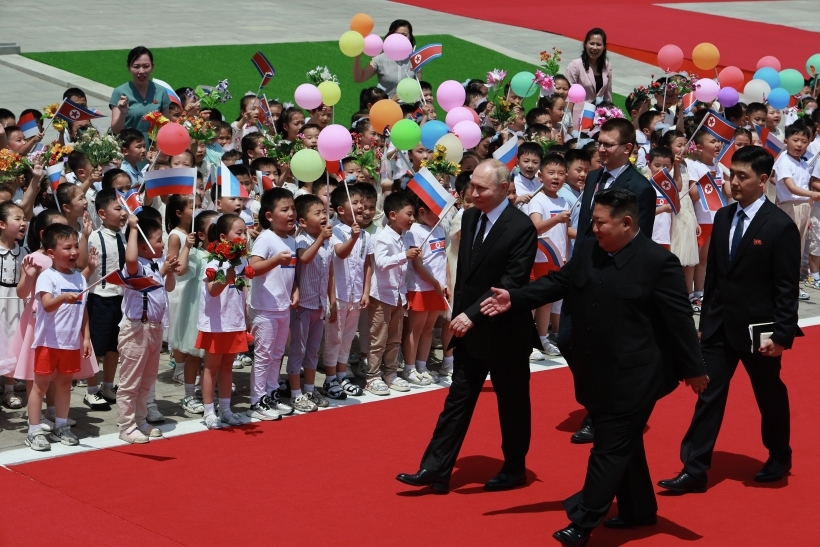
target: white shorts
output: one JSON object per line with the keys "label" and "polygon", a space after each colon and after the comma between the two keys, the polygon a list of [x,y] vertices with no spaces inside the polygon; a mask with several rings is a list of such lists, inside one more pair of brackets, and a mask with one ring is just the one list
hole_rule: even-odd
{"label": "white shorts", "polygon": [[563,300],[559,300],[551,304],[550,313],[553,314],[559,314],[561,313]]}

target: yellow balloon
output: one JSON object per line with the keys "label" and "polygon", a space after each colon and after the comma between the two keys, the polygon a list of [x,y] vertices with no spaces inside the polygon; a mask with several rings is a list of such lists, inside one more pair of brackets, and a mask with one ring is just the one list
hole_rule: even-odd
{"label": "yellow balloon", "polygon": [[339,46],[343,54],[349,57],[355,57],[363,53],[364,47],[364,37],[357,32],[351,30],[342,34],[339,41]]}
{"label": "yellow balloon", "polygon": [[718,65],[720,58],[720,54],[718,48],[712,44],[704,42],[696,46],[693,51],[692,56],[693,63],[701,70],[712,70]]}
{"label": "yellow balloon", "polygon": [[463,147],[458,137],[451,133],[443,135],[436,143],[436,146],[442,146],[446,149],[445,156],[448,161],[455,163],[459,163],[463,157]]}
{"label": "yellow balloon", "polygon": [[341,91],[339,85],[332,81],[324,81],[317,86],[322,96],[322,103],[328,106],[333,106],[339,102],[341,95]]}

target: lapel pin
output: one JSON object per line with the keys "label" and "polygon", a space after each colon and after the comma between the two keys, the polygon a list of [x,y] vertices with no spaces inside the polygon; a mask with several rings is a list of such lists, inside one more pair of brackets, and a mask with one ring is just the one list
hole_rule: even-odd
{"label": "lapel pin", "polygon": [[761,246],[762,245],[762,241],[759,239],[754,239],[753,241],[753,245],[757,246]]}

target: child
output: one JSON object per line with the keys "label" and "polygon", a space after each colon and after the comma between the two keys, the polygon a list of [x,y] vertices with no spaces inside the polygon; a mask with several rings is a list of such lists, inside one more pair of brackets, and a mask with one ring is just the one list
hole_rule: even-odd
{"label": "child", "polygon": [[[168,344],[172,351],[170,366],[175,369],[174,376],[181,377],[187,356],[177,348],[180,342],[173,333],[185,333],[186,329],[176,329],[176,323],[181,322],[186,324],[192,321],[192,316],[180,314],[179,309],[180,299],[182,292],[192,277],[188,268],[188,259],[195,237],[190,231],[193,225],[193,214],[194,206],[190,196],[173,194],[169,196],[166,206],[165,227],[168,237],[168,249],[167,256],[173,256],[178,257],[180,274],[175,281],[175,288],[168,293],[170,325],[169,329]],[[202,278],[197,278],[196,284]]]}
{"label": "child", "polygon": [[226,152],[222,157],[222,161],[226,166],[230,167],[236,164],[241,161],[241,152],[238,150],[231,150]]}
{"label": "child", "polygon": [[255,272],[255,281],[251,284],[250,306],[251,331],[255,341],[254,360],[251,375],[251,387],[249,416],[259,419],[278,419],[279,415],[293,413],[291,407],[280,402],[277,390],[281,363],[288,337],[290,309],[299,303],[299,294],[295,287],[296,253],[295,241],[289,234],[295,227],[295,210],[292,193],[282,188],[274,188],[264,192],[260,202],[259,223],[263,231],[254,242],[250,263]]}
{"label": "child", "polygon": [[255,95],[251,94],[242,97],[240,101],[240,116],[231,125],[233,150],[237,151],[241,151],[241,141],[246,134],[248,129],[257,130],[258,117],[259,111],[259,101]]}
{"label": "child", "polygon": [[[49,451],[50,447],[46,434],[53,440],[69,446],[79,445],[79,440],[71,431],[67,423],[72,375],[80,370],[81,357],[91,355],[91,346],[87,312],[82,300],[82,293],[86,287],[86,279],[75,269],[80,247],[76,230],[69,226],[54,223],[43,232],[43,245],[53,264],[52,268],[42,271],[36,280],[35,293],[40,309],[36,317],[33,347],[35,351],[35,378],[28,404],[29,431],[25,441],[26,445],[37,451]],[[56,415],[54,428],[41,423],[41,402],[52,380],[56,386],[55,401]]]}
{"label": "child", "polygon": [[[208,429],[219,429],[226,425],[233,426],[242,424],[240,417],[231,411],[230,402],[232,387],[232,366],[237,354],[247,352],[248,348],[247,341],[246,295],[244,286],[236,285],[239,280],[244,281],[248,273],[245,267],[225,266],[215,259],[206,264],[204,280],[201,289],[199,317],[197,327],[200,332],[195,345],[205,353],[202,381],[202,397],[204,405],[204,423]],[[246,240],[247,230],[244,220],[236,214],[223,214],[209,229],[208,239],[212,243],[231,242],[237,239]],[[215,385],[218,381],[219,392],[219,417],[215,414],[214,401]],[[214,276],[222,269],[225,276],[221,281]]]}
{"label": "child", "polygon": [[[0,297],[2,304],[0,311],[0,333],[10,336],[17,330],[26,303],[17,297],[17,289],[23,262],[28,253],[16,241],[25,239],[27,223],[22,208],[10,201],[0,203]],[[17,409],[22,408],[22,400],[14,391],[14,377],[9,375],[4,378],[5,388],[2,400],[9,409]]]}
{"label": "child", "polygon": [[356,185],[352,185],[347,190],[343,187],[336,188],[331,195],[331,203],[339,221],[333,228],[333,234],[330,241],[334,251],[333,264],[337,310],[335,323],[328,322],[326,326],[326,338],[323,359],[326,377],[323,389],[329,391],[334,374],[340,388],[348,395],[359,396],[363,394],[362,389],[347,376],[347,370],[352,342],[355,335],[361,311],[369,305],[370,278],[372,265],[372,236],[362,229],[356,221],[357,216],[360,217],[363,209],[361,189]]}
{"label": "child", "polygon": [[266,156],[266,152],[262,144],[263,135],[257,131],[245,135],[241,140],[242,165],[249,166],[254,159],[261,158]]}
{"label": "child", "polygon": [[108,188],[112,188],[121,193],[127,193],[128,189],[130,188],[131,182],[130,176],[122,170],[118,168],[112,168],[103,175],[101,185],[102,189]]}
{"label": "child", "polygon": [[[250,170],[254,185],[259,185],[255,175],[260,171],[267,175],[276,186],[284,188],[294,193],[297,191],[296,185],[291,182],[280,180],[280,174],[279,169],[276,163],[273,159],[265,157],[260,157],[253,160],[250,166]],[[261,199],[261,193],[255,197]]]}
{"label": "child", "polygon": [[[672,207],[657,189],[656,191],[656,205],[654,226],[651,239],[667,250],[671,248]],[[679,170],[673,168],[675,161],[675,155],[670,148],[663,147],[655,147],[649,153],[647,166],[651,177],[665,169],[672,174],[676,184],[676,191],[680,191],[681,183]]]}
{"label": "child", "polygon": [[162,226],[151,218],[138,219],[133,213],[128,219],[126,238],[125,264],[121,271],[123,277],[143,277],[151,279],[155,283],[155,287],[139,291],[129,288],[124,289],[118,346],[120,357],[119,385],[116,396],[120,440],[129,443],[148,443],[150,438],[162,437],[161,430],[147,422],[149,394],[157,376],[163,335],[163,329],[167,327],[168,291],[173,291],[175,284],[174,274],[178,267],[176,256],[165,260],[163,256],[164,247]]}
{"label": "child", "polygon": [[768,106],[762,103],[754,102],[747,105],[747,115],[749,120],[752,125],[749,129],[753,129],[754,125],[762,127],[767,126],[768,110]]}
{"label": "child", "polygon": [[146,146],[145,139],[142,132],[136,129],[124,129],[118,135],[122,146],[121,151],[123,158],[122,163],[120,168],[128,174],[131,179],[132,188],[142,184],[143,174],[137,166],[145,160],[146,154]]}
{"label": "child", "polygon": [[[577,231],[580,208],[579,202],[585,186],[585,182],[590,169],[590,158],[588,153],[582,150],[573,150],[568,150],[564,157],[567,165],[567,176],[566,181],[562,187],[558,192],[558,196],[564,199],[571,207],[571,212],[569,227]],[[569,248],[569,256],[571,256],[574,248],[574,238],[571,238]]]}
{"label": "child", "polygon": [[533,142],[527,142],[522,144],[518,148],[518,167],[520,171],[514,178],[514,184],[516,197],[514,204],[520,208],[523,212],[528,214],[528,209],[527,205],[540,188],[541,184],[537,177],[537,175],[543,155],[542,147],[538,144]]}
{"label": "child", "polygon": [[[360,183],[353,186],[361,192],[361,215],[357,212],[356,221],[362,230],[373,236],[382,228],[374,220],[377,211],[376,207],[378,198],[377,192],[373,185],[368,183]],[[359,338],[359,363],[356,375],[362,378],[367,378],[370,322],[369,317],[369,306],[361,309],[358,326]],[[373,263],[371,259],[371,278]],[[371,238],[371,252],[372,250],[372,240]]]}
{"label": "child", "polygon": [[289,108],[282,113],[277,123],[277,132],[282,135],[285,141],[289,144],[295,140],[301,131],[302,127],[305,123],[305,117],[303,111],[297,108]]}
{"label": "child", "polygon": [[655,110],[647,111],[640,115],[638,122],[639,131],[636,134],[638,147],[638,157],[635,166],[640,169],[646,167],[647,163],[647,157],[651,147],[650,138],[655,129],[656,124],[662,123],[663,118],[663,114]]}
{"label": "child", "polygon": [[543,124],[551,125],[550,115],[548,111],[542,108],[536,107],[537,108],[530,109],[527,113],[525,119],[528,128],[536,124],[541,125],[545,125]]}
{"label": "child", "polygon": [[734,136],[734,140],[735,148],[738,149],[743,147],[752,145],[753,141],[752,133],[747,129],[743,127],[738,127],[735,131]]}
{"label": "child", "polygon": [[[321,130],[325,128],[331,121],[333,114],[333,108],[323,104],[317,108],[309,111],[310,117],[306,125],[310,124]],[[304,133],[304,127],[302,133]]]}
{"label": "child", "polygon": [[[79,237],[81,242],[87,242],[93,227],[87,211],[87,199],[81,188],[77,185],[72,183],[63,183],[58,186],[54,196],[56,204],[65,217],[69,226],[77,230],[81,230]],[[88,260],[88,244],[80,245],[80,254],[77,263],[78,268],[82,269],[86,267]]]}
{"label": "child", "polygon": [[217,136],[216,139],[216,143],[220,145],[225,153],[230,150],[233,150],[232,137],[232,129],[229,123],[222,122],[215,122]]}
{"label": "child", "polygon": [[[782,118],[781,111],[772,107],[771,105],[767,105],[766,122],[766,128],[779,139],[783,141],[784,135],[784,131],[779,126]],[[808,139],[812,139],[810,135]]]}
{"label": "child", "polygon": [[350,177],[356,177],[350,182],[359,183],[364,183],[365,179],[363,171],[353,157],[347,157],[342,160],[342,166],[346,181]]}
{"label": "child", "polygon": [[407,270],[407,280],[406,284],[408,317],[407,322],[408,331],[404,334],[403,351],[405,362],[403,378],[411,384],[425,386],[438,381],[438,375],[427,371],[427,361],[432,342],[434,325],[442,313],[448,309],[449,290],[447,284],[447,259],[445,247],[445,231],[438,223],[438,218],[416,197],[412,196],[416,201],[414,216],[416,221],[403,236],[405,246],[409,249],[421,249],[420,254],[411,260],[411,266]]}
{"label": "child", "polygon": [[[806,286],[813,289],[820,289],[820,202],[815,201],[812,205],[811,212],[809,238],[808,236],[809,254],[809,273],[805,281]],[[820,162],[815,162],[811,172],[810,181],[810,189],[816,192],[820,192]]]}
{"label": "child", "polygon": [[[404,392],[409,391],[409,384],[397,375],[397,360],[401,337],[403,309],[405,303],[407,262],[422,254],[420,248],[407,249],[401,235],[411,228],[414,220],[412,199],[405,192],[394,192],[385,198],[384,211],[388,218],[388,224],[374,239],[374,267],[371,275],[370,298],[369,306],[370,336],[368,367],[366,390],[375,395],[389,395],[391,389]],[[380,373],[384,356],[384,374]]]}
{"label": "child", "polygon": [[558,140],[559,144],[563,142],[567,135],[567,129],[564,127],[563,122],[565,116],[566,104],[565,99],[555,94],[551,96],[543,97],[538,101],[548,114],[548,124],[553,129],[552,134],[554,139]]}

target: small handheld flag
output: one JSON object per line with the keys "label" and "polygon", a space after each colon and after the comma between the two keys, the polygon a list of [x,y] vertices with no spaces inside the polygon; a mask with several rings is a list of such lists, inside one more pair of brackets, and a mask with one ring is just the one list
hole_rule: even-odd
{"label": "small handheld flag", "polygon": [[263,78],[260,85],[260,89],[266,86],[275,74],[275,69],[265,56],[261,51],[257,51],[252,57],[251,61],[259,72],[261,77]]}
{"label": "small handheld flag", "polygon": [[22,131],[25,139],[31,138],[39,134],[39,127],[33,113],[29,112],[19,118],[18,125]]}
{"label": "small handheld flag", "polygon": [[334,176],[338,178],[343,178],[344,172],[342,162],[341,160],[337,161],[331,161],[327,160],[326,163],[326,169],[329,175]]}
{"label": "small handheld flag", "polygon": [[265,172],[257,170],[256,172],[257,182],[257,195],[261,196],[264,191],[272,189],[274,186],[274,182]]}
{"label": "small handheld flag", "polygon": [[684,114],[690,114],[694,109],[695,104],[697,102],[693,91],[684,95],[683,95],[681,99],[683,104],[683,110]]}
{"label": "small handheld flag", "polygon": [[110,284],[131,289],[138,292],[144,293],[148,293],[161,287],[160,283],[152,277],[146,276],[139,276],[125,277],[120,270],[115,270],[105,276],[104,281]]}
{"label": "small handheld flag", "polygon": [[697,186],[701,205],[704,210],[714,212],[727,205],[726,199],[711,173],[707,173],[698,181]]}
{"label": "small handheld flag", "polygon": [[586,103],[585,101],[580,123],[580,130],[586,130],[594,128],[595,105],[591,103]]}
{"label": "small handheld flag", "polygon": [[511,171],[515,166],[517,162],[518,146],[518,138],[512,136],[508,141],[493,153],[493,158],[505,164]]}
{"label": "small handheld flag", "polygon": [[451,206],[455,204],[455,197],[444,188],[427,168],[421,168],[414,177],[409,180],[407,185],[424,203],[431,213],[439,217],[445,211]]}
{"label": "small handheld flag", "polygon": [[216,180],[216,174],[218,169],[215,165],[211,165],[208,174],[207,178],[205,182],[205,192],[209,192]]}
{"label": "small handheld flag", "polygon": [[762,145],[775,159],[781,153],[785,146],[783,142],[780,140],[764,126],[760,126],[755,124],[754,127],[760,139]]}
{"label": "small handheld flag", "polygon": [[88,120],[104,117],[101,113],[88,109],[65,98],[55,113],[55,117],[60,118],[68,122]]}
{"label": "small handheld flag", "polygon": [[171,102],[176,104],[182,108],[182,103],[180,98],[169,84],[159,79],[153,78],[154,84],[159,86],[165,89],[168,95]]}
{"label": "small handheld flag", "polygon": [[710,109],[702,124],[703,129],[725,144],[727,144],[733,140],[736,126],[717,113]]}
{"label": "small handheld flag", "polygon": [[190,195],[193,191],[195,185],[196,175],[196,168],[173,168],[154,171],[148,171],[145,175],[144,181],[145,185],[145,197],[149,200],[158,196],[175,194]]}
{"label": "small handheld flag", "polygon": [[731,169],[731,164],[733,156],[737,148],[734,139],[728,144],[724,146],[721,151],[717,158],[717,161],[724,166],[729,169]]}
{"label": "small handheld flag", "polygon": [[62,174],[63,166],[62,162],[48,167],[46,171],[52,193],[56,193],[57,188],[60,184],[61,174]]}
{"label": "small handheld flag", "polygon": [[680,209],[679,197],[676,185],[673,178],[667,169],[663,168],[650,179],[650,181],[653,186],[670,205],[674,214],[678,214]]}
{"label": "small handheld flag", "polygon": [[142,211],[142,205],[139,200],[139,189],[132,189],[125,193],[117,192],[120,203],[128,212],[136,215],[137,214]]}
{"label": "small handheld flag", "polygon": [[217,184],[219,184],[220,197],[233,197],[248,198],[249,196],[248,192],[243,185],[239,183],[238,179],[233,175],[225,164],[221,162],[217,174]]}
{"label": "small handheld flag", "polygon": [[259,103],[259,107],[261,114],[261,123],[265,125],[272,125],[272,117],[267,99],[264,94],[260,99]]}
{"label": "small handheld flag", "polygon": [[410,58],[411,70],[417,73],[425,64],[434,59],[441,57],[443,48],[442,44],[435,43],[424,46],[411,54]]}
{"label": "small handheld flag", "polygon": [[545,238],[537,239],[537,251],[547,259],[547,264],[549,264],[547,271],[559,271],[563,265],[563,261],[558,248],[550,238]]}

